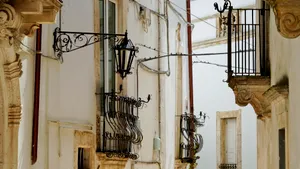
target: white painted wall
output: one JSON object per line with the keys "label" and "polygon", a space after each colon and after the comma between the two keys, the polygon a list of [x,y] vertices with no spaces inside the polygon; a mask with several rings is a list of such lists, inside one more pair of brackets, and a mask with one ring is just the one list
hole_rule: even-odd
{"label": "white painted wall", "polygon": [[[198,162],[198,168],[208,168],[210,169],[217,168],[216,149],[216,111],[228,111],[242,109],[241,119],[242,137],[242,169],[249,169],[256,168],[257,155],[256,148],[256,115],[251,105],[244,107],[240,107],[235,104],[235,97],[233,92],[223,80],[227,80],[227,73],[224,72],[227,70],[227,55],[216,55],[212,56],[203,56],[195,57],[193,61],[206,61],[215,64],[223,65],[224,66],[219,66],[208,64],[198,63],[193,65],[194,77],[194,92],[195,114],[199,114],[200,111],[206,112],[210,118],[206,120],[206,125],[197,131],[203,136],[204,142],[203,150],[199,153],[200,159]],[[216,30],[215,25],[215,21],[208,20],[209,25],[203,22],[199,22],[195,24],[196,27],[193,32],[193,42],[195,42],[210,39],[215,37]],[[192,13],[199,18],[209,16],[216,13],[213,6],[213,2],[218,2],[223,7],[223,1],[211,1],[194,1],[192,4]],[[227,52],[227,44],[214,46],[203,49],[194,50],[193,53],[212,53]],[[254,5],[254,1],[248,0],[250,1],[232,1],[232,5],[235,7]]]}
{"label": "white painted wall", "polygon": [[300,140],[300,135],[298,131],[300,124],[299,125],[300,113],[299,115],[300,107],[299,103],[300,97],[300,92],[299,88],[300,82],[300,78],[298,73],[300,70],[299,64],[300,62],[299,52],[300,52],[299,46],[300,42],[300,38],[291,39],[287,39],[281,36],[278,32],[276,27],[274,14],[272,10],[271,14],[270,33],[270,50],[271,72],[271,85],[275,85],[280,83],[284,79],[288,80],[289,90],[289,103],[288,124],[289,130],[288,132],[289,136],[288,141],[289,139],[289,164],[291,169],[295,169],[300,168],[300,162],[298,158],[300,151],[300,145],[298,144]]}
{"label": "white painted wall", "polygon": [[[74,128],[65,128],[56,123],[49,123],[49,121],[65,121],[77,123],[79,126],[89,125],[93,126],[93,131],[95,134],[96,112],[95,81],[94,70],[94,49],[92,45],[64,55],[64,63],[61,64],[57,61],[45,58],[42,59],[39,129],[38,152],[38,161],[32,167],[31,162],[31,142],[33,102],[34,66],[34,55],[30,56],[24,56],[23,67],[24,74],[20,80],[23,113],[20,127],[19,154],[19,169],[59,169],[74,168],[74,157],[73,153],[74,143]],[[173,169],[175,157],[175,120],[176,102],[175,90],[176,78],[176,57],[170,57],[170,64],[171,72],[170,76],[161,75],[161,86],[158,86],[158,75],[139,68],[139,97],[146,99],[148,94],[152,94],[152,100],[140,111],[141,127],[144,137],[141,148],[137,149],[139,153],[140,157],[137,161],[152,161],[157,159],[153,157],[153,138],[159,135],[158,109],[158,104],[160,101],[161,109],[161,155],[162,168],[167,169]],[[94,26],[93,19],[93,0],[82,1],[80,0],[64,0],[64,5],[62,9],[62,30],[93,32]],[[151,24],[148,29],[148,33],[143,31],[142,24],[139,22],[135,3],[129,2],[127,11],[128,11],[127,21],[129,37],[134,43],[140,43],[154,48],[158,48],[158,24],[156,15],[151,15]],[[187,53],[186,32],[186,24],[168,8],[169,18],[169,30],[170,40],[169,49],[171,53],[176,53],[176,46],[175,33],[178,22],[181,24],[181,34],[183,53]],[[52,48],[54,28],[58,26],[58,23],[50,25],[43,25],[42,54],[52,56],[53,52]],[[127,95],[136,97],[137,93],[136,68],[136,63],[133,63],[133,74],[127,77]],[[165,21],[161,20],[161,56],[167,51],[167,30]],[[188,98],[187,62],[187,58],[183,58],[183,65],[184,76],[183,83],[183,98]],[[137,55],[136,59],[157,56],[158,52],[140,47],[140,51]],[[141,0],[140,3],[153,10],[158,11],[158,1]],[[158,69],[157,60],[144,63],[154,69]],[[161,70],[167,70],[167,57],[161,60]],[[172,0],[181,7],[185,9],[185,2],[181,0]],[[34,37],[31,42],[25,42],[34,49]],[[163,6],[164,2],[160,0],[161,13],[164,12]],[[185,18],[186,12],[178,9]],[[139,167],[145,168],[145,164],[139,164]],[[158,94],[159,88],[161,93],[161,101]],[[155,164],[149,168],[159,168]],[[132,167],[128,163],[127,168]]]}
{"label": "white painted wall", "polygon": [[[241,117],[242,139],[242,169],[251,169],[256,167],[256,115],[251,105],[244,107],[240,107],[235,104],[235,98],[233,92],[223,80],[227,80],[227,74],[225,73],[226,67],[218,67],[213,65],[197,63],[193,65],[194,77],[194,84],[195,114],[201,111],[205,112],[210,118],[206,120],[205,126],[200,128],[198,131],[203,137],[204,141],[204,145],[202,150],[199,154],[200,158],[198,168],[217,168],[216,149],[216,111],[228,111],[242,109]],[[227,55],[220,55],[218,56],[211,56],[199,57],[199,60],[214,63],[222,65],[226,65],[227,61]],[[221,46],[216,46],[194,51],[194,53],[219,52],[226,51],[226,45],[219,45]]]}

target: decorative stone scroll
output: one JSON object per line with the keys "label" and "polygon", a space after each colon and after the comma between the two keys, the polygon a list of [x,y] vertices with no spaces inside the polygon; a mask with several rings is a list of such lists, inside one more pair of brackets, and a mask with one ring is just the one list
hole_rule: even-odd
{"label": "decorative stone scroll", "polygon": [[270,104],[266,98],[263,95],[264,92],[267,91],[270,86],[270,78],[268,77],[232,77],[229,82],[229,87],[233,89],[235,96],[236,103],[240,106],[246,106],[249,104],[251,104],[255,111],[258,119],[263,119],[270,116],[271,115]]}
{"label": "decorative stone scroll", "polygon": [[266,0],[264,1],[268,2],[273,10],[275,16],[277,28],[281,35],[287,38],[295,38],[299,36],[300,34],[300,1],[298,0]]}

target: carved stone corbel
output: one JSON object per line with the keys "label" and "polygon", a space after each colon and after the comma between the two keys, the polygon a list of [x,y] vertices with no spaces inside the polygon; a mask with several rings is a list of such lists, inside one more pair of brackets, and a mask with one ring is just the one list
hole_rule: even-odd
{"label": "carved stone corbel", "polygon": [[273,10],[275,17],[277,28],[281,35],[287,38],[295,38],[299,36],[300,34],[300,1],[298,0],[266,0],[264,1],[268,2]]}
{"label": "carved stone corbel", "polygon": [[270,103],[264,98],[263,94],[270,86],[270,78],[268,77],[232,77],[229,82],[229,87],[232,88],[235,95],[236,104],[240,106],[246,106],[250,103],[254,109],[255,113],[257,114],[257,118],[262,120],[267,117],[270,117]]}

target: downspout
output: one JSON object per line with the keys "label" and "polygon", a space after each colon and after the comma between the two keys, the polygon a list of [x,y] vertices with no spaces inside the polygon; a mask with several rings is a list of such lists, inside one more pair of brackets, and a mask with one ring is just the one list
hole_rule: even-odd
{"label": "downspout", "polygon": [[[158,132],[160,140],[161,138],[161,82],[160,77],[161,79],[161,75],[162,74],[158,73],[158,105]],[[160,18],[161,17],[157,16],[158,20],[158,45],[157,49],[158,53],[158,57],[160,56],[161,46],[161,23]],[[161,62],[159,57],[157,61],[158,67],[158,72],[162,71],[161,70]],[[158,157],[158,161],[161,162],[161,150],[159,150]],[[158,2],[158,13],[160,13],[160,0]]]}
{"label": "downspout", "polygon": [[42,25],[40,25],[39,28],[36,33],[36,47],[35,66],[35,77],[34,96],[34,100],[33,119],[32,134],[31,161],[32,165],[36,163],[37,159],[38,141],[38,137],[39,117],[39,111],[40,91],[40,81],[41,61],[41,52],[42,32]]}
{"label": "downspout", "polygon": [[[193,65],[192,54],[192,28],[190,24],[188,24],[187,27],[188,45],[188,54],[190,55],[188,58],[188,64],[189,82],[189,89],[190,111],[190,115],[193,119],[194,115],[194,107],[193,88],[193,70],[192,63]],[[194,140],[195,124],[193,123],[191,123],[191,129],[194,131],[189,133],[189,139],[190,137],[189,144],[193,146],[192,147],[190,150],[190,156],[194,159],[195,159],[194,144]],[[191,23],[191,15],[190,4],[190,0],[186,0],[187,16],[187,22],[190,23]],[[194,165],[195,161],[193,161],[190,168],[194,169]]]}

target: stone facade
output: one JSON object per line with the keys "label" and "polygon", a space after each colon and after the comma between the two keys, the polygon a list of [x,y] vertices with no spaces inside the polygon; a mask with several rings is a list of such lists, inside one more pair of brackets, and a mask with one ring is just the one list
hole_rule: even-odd
{"label": "stone facade", "polygon": [[20,93],[19,78],[22,74],[22,64],[18,53],[20,50],[20,42],[24,36],[29,36],[33,35],[35,29],[37,29],[39,23],[53,23],[56,15],[61,6],[61,3],[57,1],[36,1],[32,2],[19,0],[20,1],[1,1],[0,4],[0,68],[0,99],[0,112],[1,114],[0,119],[1,123],[0,140],[0,169],[16,169],[18,166],[18,137],[19,125],[21,118],[21,110]]}

